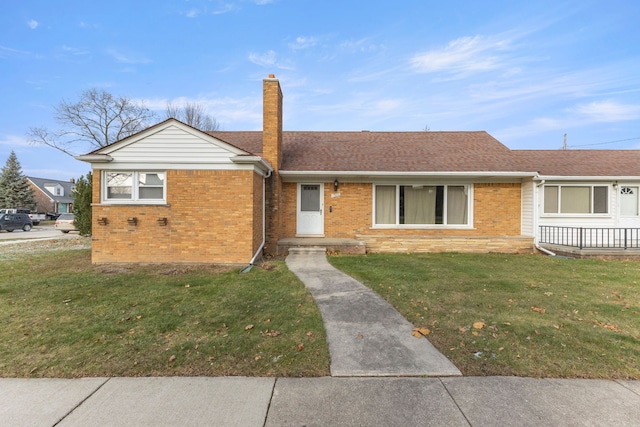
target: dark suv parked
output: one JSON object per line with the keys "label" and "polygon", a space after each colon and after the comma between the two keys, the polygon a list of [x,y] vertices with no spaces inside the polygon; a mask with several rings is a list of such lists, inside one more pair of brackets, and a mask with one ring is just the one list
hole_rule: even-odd
{"label": "dark suv parked", "polygon": [[4,214],[0,215],[0,230],[5,230],[11,232],[15,229],[21,229],[25,231],[30,231],[33,225],[32,221],[28,214],[18,213]]}

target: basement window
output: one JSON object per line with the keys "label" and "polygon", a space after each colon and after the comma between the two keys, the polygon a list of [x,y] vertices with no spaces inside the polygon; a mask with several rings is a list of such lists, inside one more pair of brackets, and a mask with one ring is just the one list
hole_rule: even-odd
{"label": "basement window", "polygon": [[166,173],[158,171],[105,171],[103,175],[103,202],[112,203],[131,203],[154,204],[165,203],[166,199]]}

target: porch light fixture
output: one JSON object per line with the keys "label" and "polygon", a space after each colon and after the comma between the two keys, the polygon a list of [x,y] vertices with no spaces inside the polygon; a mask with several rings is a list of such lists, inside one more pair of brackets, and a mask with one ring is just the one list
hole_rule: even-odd
{"label": "porch light fixture", "polygon": [[168,222],[167,218],[165,217],[160,217],[156,219],[158,220],[157,221],[158,225],[162,226],[166,226]]}
{"label": "porch light fixture", "polygon": [[137,217],[129,217],[127,220],[128,224],[134,226],[136,226],[138,221]]}
{"label": "porch light fixture", "polygon": [[337,179],[335,179],[333,183],[334,192],[335,191],[337,191],[339,186],[339,183]]}
{"label": "porch light fixture", "polygon": [[99,217],[97,221],[98,224],[104,226],[106,226],[108,224],[108,220],[107,217]]}

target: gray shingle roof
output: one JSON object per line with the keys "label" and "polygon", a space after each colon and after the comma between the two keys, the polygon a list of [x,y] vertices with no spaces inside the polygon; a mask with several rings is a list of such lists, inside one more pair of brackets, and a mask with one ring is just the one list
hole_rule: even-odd
{"label": "gray shingle roof", "polygon": [[[56,180],[39,178],[31,177],[27,178],[35,185],[44,193],[52,199],[59,203],[73,203],[74,201],[72,190],[75,185],[75,183],[68,181]],[[60,185],[64,188],[64,196],[57,196],[52,193],[44,187],[49,184]]]}

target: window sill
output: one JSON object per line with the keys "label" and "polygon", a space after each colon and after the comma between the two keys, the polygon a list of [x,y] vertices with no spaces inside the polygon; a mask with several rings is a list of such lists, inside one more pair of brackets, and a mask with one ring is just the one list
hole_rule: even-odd
{"label": "window sill", "polygon": [[574,213],[576,214],[568,213],[563,214],[542,214],[540,218],[601,218],[610,219],[614,217],[609,214],[584,214]]}
{"label": "window sill", "polygon": [[161,202],[142,202],[138,201],[128,202],[106,202],[104,201],[96,204],[92,202],[92,206],[152,206],[171,207],[171,205],[163,201]]}
{"label": "window sill", "polygon": [[381,225],[375,225],[369,228],[372,230],[473,230],[475,227],[468,225],[391,225],[387,226]]}

